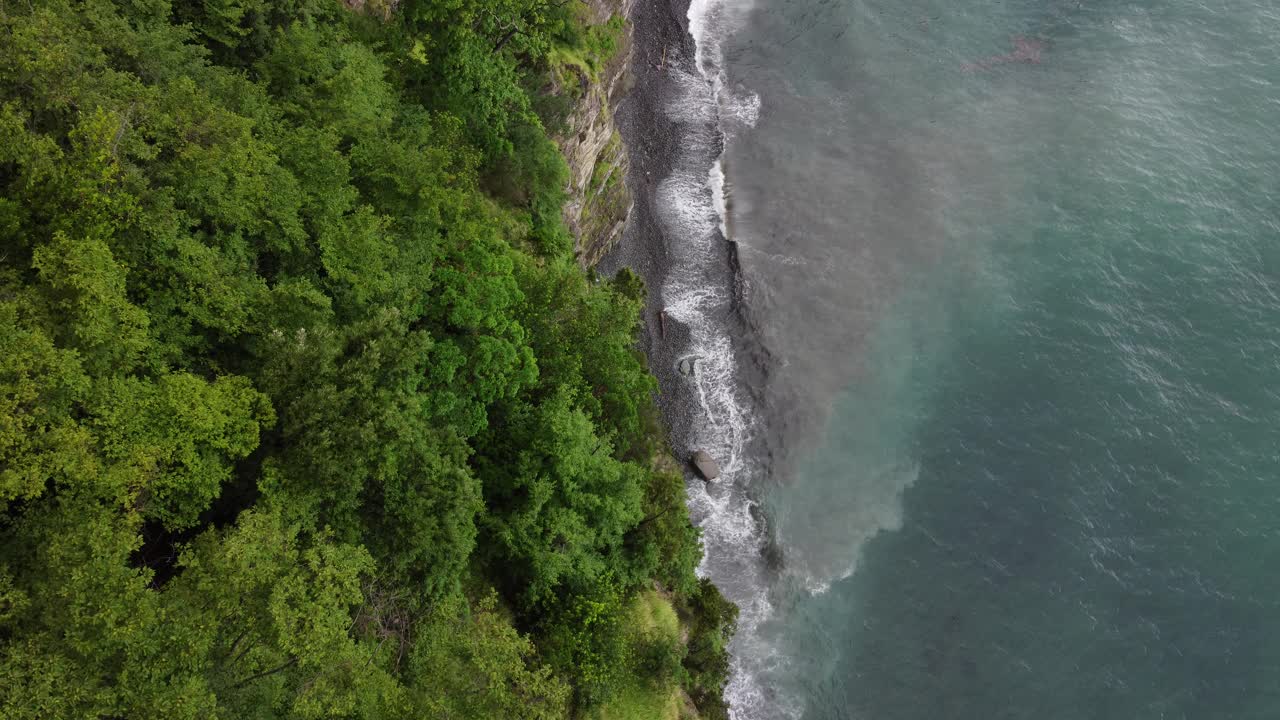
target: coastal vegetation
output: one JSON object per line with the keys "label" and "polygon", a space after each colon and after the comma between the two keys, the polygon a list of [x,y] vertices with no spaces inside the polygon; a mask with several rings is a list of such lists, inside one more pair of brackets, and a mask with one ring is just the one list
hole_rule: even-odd
{"label": "coastal vegetation", "polygon": [[578,0],[279,0],[26,0],[0,3],[0,718],[514,718],[623,717],[653,697],[682,709],[688,696],[703,718],[728,717],[721,697],[736,609],[694,573],[702,549],[685,507],[682,475],[667,461],[652,395],[656,386],[634,344],[645,289],[633,274],[594,279],[580,268],[561,215],[567,169],[548,130],[564,115],[564,99],[545,95],[570,66],[590,80],[621,26],[585,27]]}

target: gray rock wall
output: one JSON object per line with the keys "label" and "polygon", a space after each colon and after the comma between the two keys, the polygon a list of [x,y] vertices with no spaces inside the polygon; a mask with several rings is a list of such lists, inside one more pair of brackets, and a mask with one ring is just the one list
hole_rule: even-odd
{"label": "gray rock wall", "polygon": [[[597,73],[571,69],[555,92],[577,97],[566,123],[567,129],[556,139],[570,167],[570,185],[564,211],[565,222],[575,237],[575,251],[583,267],[592,267],[620,239],[631,205],[631,197],[624,181],[628,171],[628,159],[614,120],[613,110],[629,88],[628,70],[632,51],[632,27],[628,21],[622,32],[617,50]],[[604,25],[615,17],[629,18],[635,0],[585,0],[592,25]]]}

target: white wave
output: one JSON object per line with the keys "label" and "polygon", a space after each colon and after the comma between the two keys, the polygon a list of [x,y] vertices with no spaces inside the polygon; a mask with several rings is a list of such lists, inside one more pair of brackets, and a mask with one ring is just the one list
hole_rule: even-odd
{"label": "white wave", "polygon": [[726,309],[731,297],[730,289],[722,283],[709,282],[707,270],[722,260],[716,246],[720,224],[710,187],[693,173],[678,172],[660,183],[658,191],[664,224],[670,236],[680,240],[670,246],[673,258],[663,290],[664,305],[668,316],[686,326],[690,333],[690,349],[678,360],[694,362],[693,383],[703,417],[695,433],[694,443],[719,457],[725,477],[732,477],[743,469],[742,451],[748,437],[749,416],[739,395],[736,364],[727,332],[713,319]]}
{"label": "white wave", "polygon": [[722,233],[728,238],[727,218],[728,214],[726,195],[726,181],[722,160],[718,159],[710,168],[708,181],[712,194],[713,204],[719,220],[719,226]]}
{"label": "white wave", "polygon": [[722,244],[729,231],[728,196],[730,189],[721,157],[713,157],[737,128],[754,125],[760,113],[760,97],[744,90],[728,92],[722,62],[722,41],[744,18],[751,4],[742,0],[692,0],[688,12],[689,30],[695,42],[694,72],[670,71],[676,92],[667,105],[667,115],[680,125],[685,156],[676,159],[676,170],[659,184],[658,197],[672,261],[662,289],[665,312],[689,330],[689,348],[677,359],[680,367],[692,370],[690,380],[698,408],[688,445],[706,450],[721,462],[721,477],[714,483],[692,482],[688,488],[690,513],[703,532],[704,557],[699,574],[714,573],[718,587],[740,607],[737,635],[732,646],[732,673],[726,692],[734,720],[798,717],[798,707],[788,707],[769,695],[758,678],[787,660],[763,640],[759,627],[773,614],[761,557],[764,542],[747,488],[760,472],[744,452],[753,432],[753,414],[740,386],[731,337],[720,318],[729,310],[733,294],[724,271],[725,249]]}
{"label": "white wave", "polygon": [[737,238],[738,251],[740,255],[749,255],[760,260],[783,265],[797,267],[811,265],[810,261],[806,258],[767,252]]}
{"label": "white wave", "polygon": [[720,103],[720,115],[722,119],[729,120],[748,127],[754,127],[758,122],[761,104],[759,95],[752,92],[741,94],[721,89],[719,93]]}
{"label": "white wave", "polygon": [[688,125],[684,129],[686,133],[692,136],[692,140],[703,147],[715,140],[719,113],[715,86],[708,77],[696,72],[686,72],[678,67],[674,67],[667,73],[675,88],[675,93],[667,102],[665,112],[672,120]]}
{"label": "white wave", "polygon": [[723,4],[723,0],[691,0],[687,11],[688,31],[695,43],[695,67],[699,72],[703,72],[703,58],[705,50],[710,40],[708,37],[707,24],[716,6]]}
{"label": "white wave", "polygon": [[741,26],[754,4],[753,0],[692,0],[687,12],[688,28],[696,47],[695,61],[697,70],[708,77],[714,76],[722,67],[722,42],[736,29]]}

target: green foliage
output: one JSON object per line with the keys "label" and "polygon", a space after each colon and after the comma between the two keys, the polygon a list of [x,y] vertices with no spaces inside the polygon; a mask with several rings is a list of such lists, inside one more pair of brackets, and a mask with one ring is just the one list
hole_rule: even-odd
{"label": "green foliage", "polygon": [[[118,515],[94,502],[70,497],[60,501],[41,503],[39,513],[31,512],[5,534],[2,561],[14,573],[9,592],[24,599],[8,621],[9,638],[0,655],[0,676],[6,680],[0,702],[4,717],[32,718],[101,715],[134,703],[126,694],[135,691],[162,703],[172,698],[164,687],[121,688],[117,682],[133,663],[153,658],[160,648],[148,641],[147,629],[157,626],[160,598],[147,591],[147,573],[129,567],[128,556],[139,545],[137,514]],[[173,647],[174,653],[169,659],[177,660],[182,649]]]}
{"label": "green foliage", "polygon": [[[371,556],[360,546],[333,543],[323,534],[307,539],[299,536],[299,526],[287,524],[278,512],[251,511],[242,515],[234,531],[204,533],[180,558],[181,573],[162,597],[180,612],[173,613],[193,637],[206,636],[208,653],[216,659],[208,680],[220,702],[238,716],[253,716],[259,707],[286,705],[296,716],[320,718],[351,714],[362,701],[371,700],[390,679],[370,663],[377,650],[351,631],[354,611],[364,602],[362,579],[375,569]],[[187,608],[202,607],[204,616],[192,616]]]}
{"label": "green foliage", "polygon": [[391,681],[376,668],[366,669],[371,648],[350,633],[353,608],[362,601],[360,578],[373,568],[367,552],[357,546],[332,544],[321,537],[306,541],[276,513],[249,511],[232,531],[206,531],[179,559],[183,571],[163,594],[152,589],[150,572],[131,567],[130,554],[139,548],[137,514],[120,515],[103,506],[71,498],[30,514],[6,539],[6,560],[20,579],[6,583],[7,595],[22,598],[11,624],[21,641],[8,643],[0,660],[0,675],[8,679],[0,705],[7,717],[160,716],[171,717],[259,717],[262,709],[276,707],[300,717],[329,717],[351,711],[361,694],[377,695],[379,685]]}
{"label": "green foliage", "polygon": [[562,4],[551,0],[414,0],[406,3],[402,11],[415,39],[414,50],[419,60],[407,69],[409,85],[427,92],[431,104],[463,119],[473,142],[492,160],[510,153],[512,146],[507,134],[509,122],[529,112],[529,99],[519,83],[518,57],[544,55],[549,44],[548,30],[563,13]]}
{"label": "green foliage", "polygon": [[[599,437],[587,415],[575,407],[573,394],[561,390],[538,406],[520,406],[482,449],[480,469],[486,479],[486,552],[493,554],[495,563],[503,565],[508,578],[524,589],[520,598],[528,607],[547,600],[559,585],[592,585],[606,575],[619,554],[624,533],[639,521],[643,469],[615,459],[606,440]],[[494,464],[494,456],[504,460]]]}
{"label": "green foliage", "polygon": [[550,56],[550,62],[569,92],[574,95],[581,85],[576,78],[571,77],[565,70],[585,74],[592,82],[599,82],[599,75],[618,49],[624,29],[624,19],[620,16],[615,16],[603,25],[585,26],[575,23],[565,23],[556,34]]}
{"label": "green foliage", "polygon": [[576,387],[584,409],[612,442],[620,457],[647,462],[658,449],[656,425],[651,422],[656,381],[646,372],[644,358],[635,348],[634,339],[644,298],[633,274],[621,275],[619,282],[600,285],[590,284],[573,263],[565,262],[522,266],[526,296],[520,319],[530,329],[544,387]]}
{"label": "green foliage", "polygon": [[[195,718],[556,717],[600,703],[634,674],[670,683],[682,650],[670,635],[635,635],[628,620],[635,596],[658,580],[678,593],[694,593],[699,542],[685,512],[679,476],[653,469],[661,438],[651,397],[656,387],[633,343],[644,292],[634,275],[594,284],[578,269],[560,213],[568,171],[533,107],[529,78],[546,76],[554,51],[601,57],[616,29],[588,30],[557,0],[417,0],[387,18],[385,5],[352,8],[328,2],[35,0],[0,10],[0,718],[152,717]],[[713,692],[724,622],[683,666]]]}
{"label": "green foliage", "polygon": [[687,652],[683,665],[687,673],[686,687],[702,717],[711,720],[728,720],[728,707],[723,698],[722,692],[729,676],[729,662],[726,646],[736,628],[738,609],[722,595],[710,581],[704,578],[700,581],[697,591],[683,597],[679,609],[689,628]]}
{"label": "green foliage", "polygon": [[65,483],[84,474],[92,461],[91,438],[72,415],[88,394],[89,382],[74,351],[57,348],[46,334],[21,322],[18,307],[13,303],[0,303],[0,384],[5,390],[0,396],[0,502],[3,509],[10,501],[31,499],[43,494],[48,482]]}
{"label": "green foliage", "polygon": [[182,529],[195,524],[198,517],[219,494],[221,486],[232,476],[232,461],[245,457],[257,447],[260,429],[273,421],[272,409],[261,394],[253,390],[247,378],[231,376],[210,382],[186,373],[172,373],[150,380],[116,377],[101,382],[88,406],[99,450],[109,465],[101,475],[102,490],[118,498],[129,497],[146,517],[159,520],[169,528]]}
{"label": "green foliage", "polygon": [[510,133],[514,147],[510,155],[496,162],[486,182],[491,191],[515,205],[528,208],[531,223],[530,236],[534,249],[544,255],[555,257],[568,255],[572,250],[573,240],[563,223],[562,208],[569,179],[568,167],[556,144],[546,135],[540,122],[528,116],[512,126]]}
{"label": "green foliage", "polygon": [[477,720],[492,718],[524,718],[528,720],[548,720],[565,717],[570,689],[546,667],[537,665],[532,642],[517,632],[498,611],[496,596],[489,594],[470,606],[460,595],[449,596],[433,607],[416,630],[419,637],[409,660],[410,689],[436,717],[473,718]]}
{"label": "green foliage", "polygon": [[680,641],[678,619],[670,602],[652,589],[639,594],[633,605],[630,627],[630,638],[633,675],[658,688],[669,688],[680,675],[684,649]]}
{"label": "green foliage", "polygon": [[629,662],[629,647],[627,635],[628,607],[620,587],[609,578],[602,578],[598,583],[575,594],[552,602],[544,620],[543,651],[552,666],[572,679],[577,707],[585,709],[595,707],[613,698],[626,681]]}
{"label": "green foliage", "polygon": [[56,232],[50,241],[34,248],[32,264],[38,275],[49,313],[59,321],[50,323],[60,345],[78,353],[88,370],[97,372],[126,371],[134,366],[147,342],[147,315],[125,298],[125,272],[115,261],[106,243],[95,239],[72,240],[61,232]]}
{"label": "green foliage", "polygon": [[631,670],[617,694],[588,716],[600,720],[674,720],[682,716],[681,665],[684,649],[681,643],[678,619],[670,601],[657,591],[649,590],[640,593],[633,601],[628,620],[627,632]]}
{"label": "green foliage", "polygon": [[652,470],[646,487],[643,508],[644,517],[626,536],[625,543],[631,563],[636,567],[636,574],[654,578],[666,587],[681,595],[697,593],[698,581],[693,571],[701,559],[700,535],[689,519],[685,497],[684,479],[679,469],[664,464]]}

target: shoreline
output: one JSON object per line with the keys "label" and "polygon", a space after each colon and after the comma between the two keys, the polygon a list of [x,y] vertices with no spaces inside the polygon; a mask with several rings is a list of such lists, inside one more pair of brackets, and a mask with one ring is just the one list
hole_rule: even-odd
{"label": "shoreline", "polygon": [[[621,241],[602,258],[596,269],[607,277],[626,267],[643,277],[647,290],[640,344],[659,386],[657,405],[667,432],[669,447],[684,474],[691,518],[702,533],[704,556],[698,574],[710,579],[740,610],[737,637],[731,644],[731,675],[723,693],[735,719],[755,718],[771,704],[768,691],[758,685],[760,648],[751,640],[760,622],[772,612],[767,591],[776,568],[764,518],[753,496],[771,461],[752,435],[759,389],[767,378],[767,350],[751,341],[757,335],[745,312],[737,244],[729,238],[724,177],[718,198],[712,174],[724,171],[726,134],[721,124],[720,83],[696,65],[701,49],[690,31],[690,0],[662,0],[632,5],[633,38],[628,94],[616,107],[615,120],[630,163],[626,178],[633,204]],[[695,450],[711,452],[725,476],[710,485],[697,478],[687,462]]]}
{"label": "shoreline", "polygon": [[626,266],[643,278],[647,289],[641,342],[652,374],[658,379],[660,389],[657,400],[674,454],[683,469],[693,417],[693,398],[680,398],[683,383],[676,367],[679,352],[689,344],[688,328],[668,317],[664,320],[663,286],[672,262],[659,211],[657,192],[660,181],[674,173],[681,136],[678,124],[666,114],[666,99],[674,90],[667,67],[680,63],[692,70],[694,43],[687,31],[688,0],[662,0],[652,3],[637,3],[632,7],[633,47],[630,68],[630,90],[615,111],[615,118],[630,165],[625,179],[632,195],[632,209],[621,241],[601,259],[596,269],[609,277]]}
{"label": "shoreline", "polygon": [[[690,328],[669,315],[664,319],[661,314],[668,308],[664,285],[674,264],[670,245],[681,240],[669,235],[658,212],[663,204],[657,193],[662,182],[676,174],[684,137],[680,123],[669,116],[669,103],[681,91],[671,71],[698,75],[694,63],[696,44],[688,30],[687,13],[691,0],[662,0],[656,3],[636,3],[630,17],[634,30],[629,92],[616,109],[616,122],[630,162],[626,180],[632,196],[632,209],[621,241],[602,257],[595,269],[609,277],[625,266],[643,277],[647,290],[642,336],[643,349],[660,387],[658,401],[672,446],[683,469],[693,448],[689,445],[698,404],[678,366],[681,356],[690,349]],[[741,287],[736,243],[718,232],[718,249],[723,255],[715,279],[730,289],[728,316],[722,318],[737,332],[747,328],[741,313]],[[709,166],[722,154],[724,131],[714,128],[716,140],[706,159]],[[742,333],[734,332],[735,346]]]}

